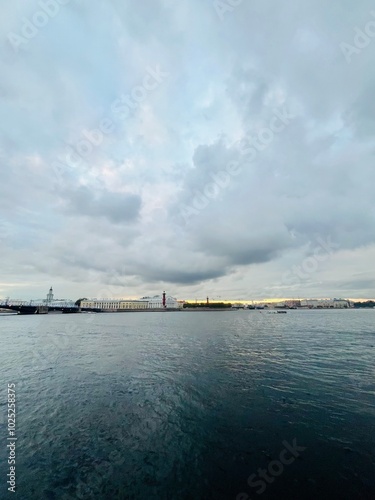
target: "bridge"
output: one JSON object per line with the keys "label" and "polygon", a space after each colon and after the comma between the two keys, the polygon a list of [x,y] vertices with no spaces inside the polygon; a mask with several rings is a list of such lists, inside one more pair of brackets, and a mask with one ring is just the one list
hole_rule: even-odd
{"label": "bridge", "polygon": [[54,301],[48,302],[45,300],[32,300],[28,301],[7,299],[3,300],[0,299],[0,309],[3,309],[16,311],[22,314],[46,314],[50,312],[59,313],[79,313],[80,309],[74,302],[70,301]]}
{"label": "bridge", "polygon": [[15,311],[22,315],[41,314],[48,314],[48,307],[45,305],[41,305],[19,304],[15,305],[11,304],[0,304],[0,310],[8,310]]}

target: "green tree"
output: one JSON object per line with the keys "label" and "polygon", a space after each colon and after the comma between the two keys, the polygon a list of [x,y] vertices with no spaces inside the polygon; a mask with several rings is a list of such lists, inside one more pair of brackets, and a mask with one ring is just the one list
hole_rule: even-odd
{"label": "green tree", "polygon": [[85,300],[87,300],[87,298],[81,298],[77,300],[76,299],[75,305],[79,307],[81,306],[81,302]]}

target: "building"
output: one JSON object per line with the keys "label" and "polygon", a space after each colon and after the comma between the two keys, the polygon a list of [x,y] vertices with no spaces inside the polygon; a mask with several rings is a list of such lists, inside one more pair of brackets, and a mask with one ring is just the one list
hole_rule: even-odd
{"label": "building", "polygon": [[53,302],[54,298],[53,289],[51,285],[48,295],[47,293],[46,302],[49,303]]}
{"label": "building", "polygon": [[161,309],[165,308],[170,309],[177,309],[182,308],[182,303],[181,305],[174,297],[170,296],[164,296],[164,304],[163,301],[163,295],[156,295],[151,297],[143,297],[139,300],[143,301],[148,304],[148,309]]}
{"label": "building", "polygon": [[140,300],[124,299],[88,299],[81,301],[81,310],[89,309],[110,311],[133,310],[143,310],[148,308],[148,303],[144,301]]}
{"label": "building", "polygon": [[300,303],[300,307],[313,309],[317,308],[321,309],[322,308],[326,309],[347,308],[351,307],[349,301],[341,299],[335,299],[323,299],[317,300],[319,299],[301,300]]}
{"label": "building", "polygon": [[150,297],[143,297],[140,299],[135,300],[131,299],[87,299],[82,300],[80,306],[82,310],[93,310],[114,311],[135,310],[158,309],[178,309],[182,308],[182,304],[178,302],[175,298],[169,296],[168,297],[164,291],[163,294]]}
{"label": "building", "polygon": [[335,308],[348,308],[350,307],[350,303],[348,300],[340,299],[336,299],[336,298],[332,301],[334,309]]}
{"label": "building", "polygon": [[329,307],[329,305],[326,300],[309,299],[305,299],[300,301],[301,305],[300,307],[305,308],[325,308]]}
{"label": "building", "polygon": [[302,301],[293,299],[294,300],[289,300],[285,301],[285,306],[291,308],[297,308],[301,306],[301,302]]}

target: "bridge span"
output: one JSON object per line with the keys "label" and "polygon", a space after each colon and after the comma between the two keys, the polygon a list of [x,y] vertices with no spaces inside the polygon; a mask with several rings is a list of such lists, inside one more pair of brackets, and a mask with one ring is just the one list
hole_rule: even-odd
{"label": "bridge span", "polygon": [[80,308],[71,302],[56,302],[48,304],[48,303],[40,301],[33,301],[7,300],[0,303],[0,309],[7,310],[15,311],[22,315],[27,314],[37,314],[60,313],[66,314],[77,313],[81,312]]}

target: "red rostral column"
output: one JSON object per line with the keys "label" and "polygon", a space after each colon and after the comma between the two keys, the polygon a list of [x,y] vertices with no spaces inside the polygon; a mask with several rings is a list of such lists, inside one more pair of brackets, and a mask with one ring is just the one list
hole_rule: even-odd
{"label": "red rostral column", "polygon": [[166,308],[166,292],[164,291],[163,290],[162,301],[163,308]]}

